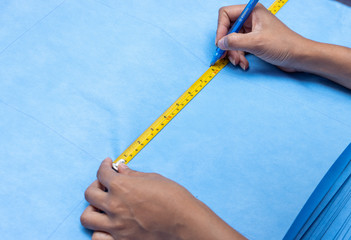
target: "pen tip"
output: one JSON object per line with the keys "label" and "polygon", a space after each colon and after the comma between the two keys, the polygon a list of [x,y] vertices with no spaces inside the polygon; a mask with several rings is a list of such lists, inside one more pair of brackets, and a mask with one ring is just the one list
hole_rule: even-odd
{"label": "pen tip", "polygon": [[215,65],[218,60],[219,60],[218,55],[217,53],[212,59],[210,65],[211,66]]}

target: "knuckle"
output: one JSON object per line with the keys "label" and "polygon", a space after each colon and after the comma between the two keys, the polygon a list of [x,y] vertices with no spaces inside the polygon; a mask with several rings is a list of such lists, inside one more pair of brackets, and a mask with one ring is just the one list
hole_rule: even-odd
{"label": "knuckle", "polygon": [[99,178],[100,174],[101,176],[101,170],[102,172],[101,168],[101,166],[98,170],[96,176],[98,180]]}
{"label": "knuckle", "polygon": [[220,7],[218,11],[219,15],[221,15],[226,11],[226,7],[221,7],[221,9]]}
{"label": "knuckle", "polygon": [[84,196],[87,201],[89,197],[89,188],[87,188],[84,193]]}
{"label": "knuckle", "polygon": [[115,221],[113,227],[115,229],[119,231],[126,229],[126,223],[127,222],[123,221],[118,220],[120,221]]}
{"label": "knuckle", "polygon": [[86,227],[88,226],[89,220],[88,216],[87,216],[86,212],[83,212],[80,218],[80,221],[83,226]]}
{"label": "knuckle", "polygon": [[89,197],[90,199],[91,193],[91,187],[89,187],[85,190],[84,195],[86,200],[88,201]]}
{"label": "knuckle", "polygon": [[118,201],[112,199],[108,199],[110,200],[107,200],[106,204],[106,208],[111,212],[115,212],[119,210],[120,206],[120,203],[119,205]]}

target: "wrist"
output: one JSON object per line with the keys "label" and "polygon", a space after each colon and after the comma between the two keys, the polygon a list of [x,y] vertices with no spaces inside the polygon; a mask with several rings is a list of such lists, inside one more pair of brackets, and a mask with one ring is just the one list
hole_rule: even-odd
{"label": "wrist", "polygon": [[294,50],[294,60],[291,65],[292,68],[299,72],[311,72],[311,71],[314,67],[315,60],[318,59],[318,51],[316,51],[316,46],[314,46],[318,43],[308,39],[302,37],[302,38],[297,45],[296,43],[296,47]]}
{"label": "wrist", "polygon": [[205,204],[195,198],[194,204],[187,209],[184,213],[182,217],[182,223],[178,225],[175,233],[178,238],[182,240],[191,240],[195,239],[210,240],[226,240],[247,239],[232,228],[220,218],[209,208]]}
{"label": "wrist", "polygon": [[350,89],[351,89],[351,83],[350,79],[351,73],[351,59],[350,57],[351,53],[351,49],[341,46],[330,44],[317,42],[310,40],[306,39],[299,51],[296,64],[296,70],[299,71],[306,72],[318,75],[324,77],[333,81]]}

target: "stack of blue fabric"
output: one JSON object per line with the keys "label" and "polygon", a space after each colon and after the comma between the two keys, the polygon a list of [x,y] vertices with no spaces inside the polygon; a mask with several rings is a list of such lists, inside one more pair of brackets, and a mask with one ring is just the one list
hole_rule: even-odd
{"label": "stack of blue fabric", "polygon": [[351,143],[348,147],[333,165],[314,191],[299,214],[291,227],[283,240],[300,239],[351,239],[351,180]]}

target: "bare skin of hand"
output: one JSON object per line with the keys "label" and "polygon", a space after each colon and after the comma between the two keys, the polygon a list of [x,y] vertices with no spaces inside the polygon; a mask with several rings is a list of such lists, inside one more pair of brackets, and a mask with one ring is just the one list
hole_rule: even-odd
{"label": "bare skin of hand", "polygon": [[246,5],[239,5],[224,7],[219,10],[218,26],[217,30],[216,43],[221,50],[227,50],[227,54],[230,61],[235,65],[239,64],[245,70],[250,66],[245,56],[245,52],[253,54],[267,62],[277,66],[285,71],[292,72],[298,71],[316,74],[334,81],[346,87],[351,89],[351,49],[346,47],[316,42],[305,38],[291,30],[261,4],[259,3],[255,8],[248,19],[244,24],[241,33],[233,33],[226,36],[232,24],[239,16]]}
{"label": "bare skin of hand", "polygon": [[221,219],[203,203],[197,199],[183,187],[176,183],[158,174],[152,173],[143,173],[132,170],[123,164],[119,165],[119,169],[118,173],[112,169],[112,160],[109,157],[102,162],[97,174],[97,180],[92,183],[87,189],[85,193],[86,200],[91,204],[86,209],[81,216],[81,222],[84,227],[95,231],[92,237],[93,240],[130,240],[134,239],[153,240],[185,240],[189,239],[193,240],[197,239],[206,240],[246,239],[227,224]]}

